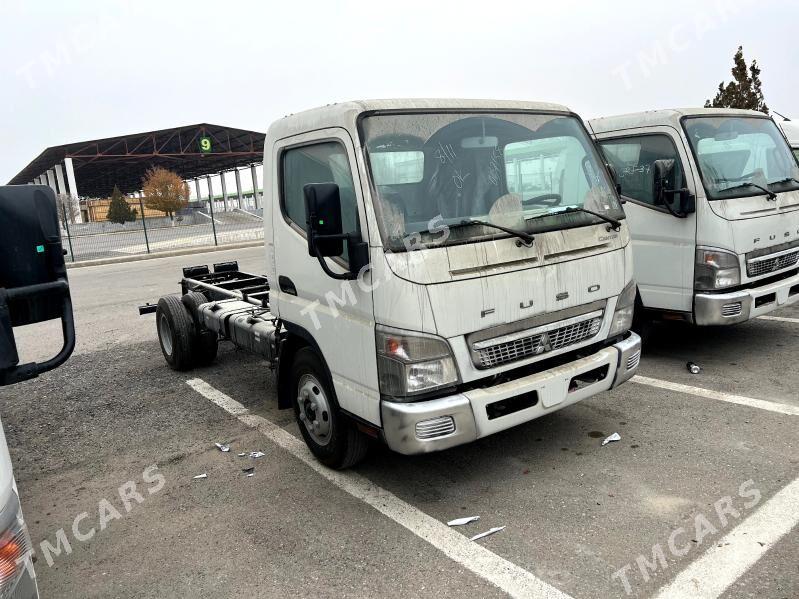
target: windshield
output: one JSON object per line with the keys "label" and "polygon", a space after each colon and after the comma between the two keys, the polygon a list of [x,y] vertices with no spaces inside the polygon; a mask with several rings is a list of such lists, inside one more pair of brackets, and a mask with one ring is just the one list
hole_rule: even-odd
{"label": "windshield", "polygon": [[[509,234],[483,225],[462,225],[463,221],[478,220],[529,233],[587,225],[602,222],[598,217],[581,212],[563,213],[564,208],[583,208],[618,219],[624,215],[605,170],[581,123],[575,117],[547,114],[517,113],[483,114],[424,113],[420,114],[379,114],[362,119],[362,129],[370,168],[375,199],[375,207],[384,244],[391,250],[404,250],[408,236],[418,236],[425,243],[462,243]],[[461,225],[442,235],[446,225]]]}
{"label": "windshield", "polygon": [[799,179],[799,171],[796,160],[774,122],[769,118],[746,117],[718,117],[685,118],[683,124],[697,161],[708,199],[722,199],[763,194],[765,189],[775,192],[799,189],[799,185],[791,179]]}

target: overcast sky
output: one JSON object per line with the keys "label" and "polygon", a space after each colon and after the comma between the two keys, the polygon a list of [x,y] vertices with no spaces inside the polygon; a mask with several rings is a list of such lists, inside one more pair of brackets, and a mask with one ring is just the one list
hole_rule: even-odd
{"label": "overcast sky", "polygon": [[799,5],[795,0],[750,2],[732,1],[606,2],[451,2],[440,0],[389,2],[284,1],[273,2],[138,0],[134,2],[41,0],[37,2],[0,1],[0,182],[6,182],[48,146],[204,121],[265,132],[273,119],[310,107],[347,99],[393,97],[471,97],[554,101],[568,105],[584,118],[664,107],[701,106],[722,79],[729,80],[733,53],[742,44],[746,58],[759,60],[766,100],[771,109],[799,118],[799,46],[796,42]]}

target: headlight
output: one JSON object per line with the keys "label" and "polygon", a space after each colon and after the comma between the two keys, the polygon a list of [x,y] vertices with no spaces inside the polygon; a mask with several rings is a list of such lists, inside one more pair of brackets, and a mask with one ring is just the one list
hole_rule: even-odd
{"label": "headlight", "polygon": [[0,534],[0,597],[6,598],[14,588],[28,564],[27,560],[31,560],[31,551],[32,547],[26,525],[25,525],[16,495],[12,493],[12,501],[14,505],[9,504],[6,509],[14,509],[14,518]]}
{"label": "headlight", "polygon": [[623,333],[631,328],[632,324],[636,294],[636,286],[635,281],[630,281],[620,294],[617,301],[615,310],[608,335],[609,338]]}
{"label": "headlight", "polygon": [[424,334],[399,330],[377,325],[376,330],[376,343],[378,358],[378,378],[381,393],[399,399],[412,399],[412,396],[457,383],[458,379],[457,371],[449,345],[443,338]]}
{"label": "headlight", "polygon": [[719,250],[697,249],[694,279],[694,286],[696,290],[716,290],[739,285],[741,280],[738,256],[730,252]]}

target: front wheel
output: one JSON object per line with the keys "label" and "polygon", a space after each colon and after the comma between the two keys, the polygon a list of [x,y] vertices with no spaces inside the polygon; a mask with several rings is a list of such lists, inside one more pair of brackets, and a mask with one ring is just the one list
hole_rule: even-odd
{"label": "front wheel", "polygon": [[368,450],[368,438],[358,430],[352,421],[340,412],[332,384],[318,355],[311,348],[302,348],[295,356],[292,369],[291,388],[294,395],[294,409],[297,422],[304,440],[312,452],[320,462],[332,468],[343,469],[353,466],[364,458]]}

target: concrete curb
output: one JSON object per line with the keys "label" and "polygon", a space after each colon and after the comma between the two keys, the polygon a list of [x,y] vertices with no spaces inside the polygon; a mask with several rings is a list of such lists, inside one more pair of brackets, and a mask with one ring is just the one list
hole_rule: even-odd
{"label": "concrete curb", "polygon": [[264,245],[264,240],[235,243],[217,246],[197,246],[148,254],[135,255],[82,261],[72,263],[68,261],[66,265],[68,269],[130,262],[193,254],[256,247]]}

